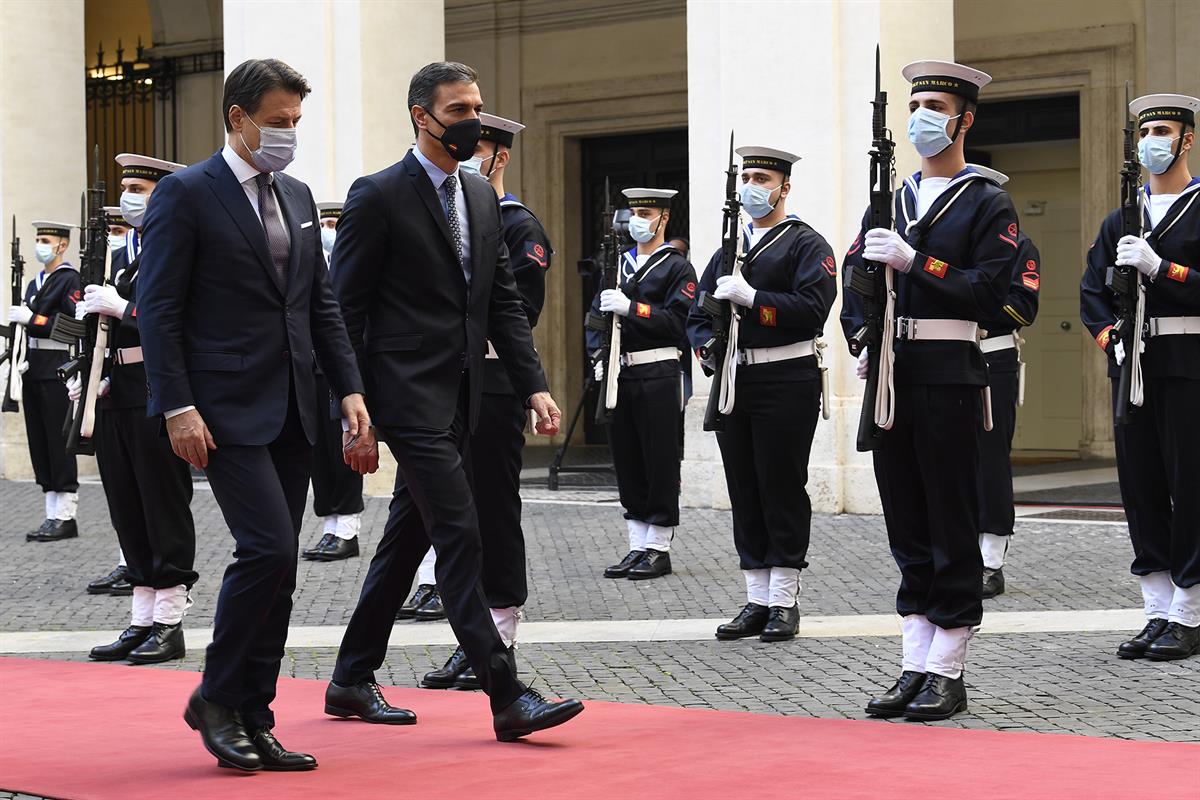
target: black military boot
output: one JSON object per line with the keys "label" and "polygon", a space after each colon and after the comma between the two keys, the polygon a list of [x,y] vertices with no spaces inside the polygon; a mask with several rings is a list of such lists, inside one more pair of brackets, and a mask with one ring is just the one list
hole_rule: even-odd
{"label": "black military boot", "polygon": [[133,650],[141,645],[150,637],[153,630],[152,626],[131,626],[119,635],[116,641],[106,645],[100,645],[92,648],[88,656],[93,660],[100,661],[115,661],[124,660]]}
{"label": "black military boot", "polygon": [[607,567],[604,571],[604,577],[607,578],[619,579],[628,577],[630,570],[639,563],[646,555],[646,550],[631,550],[619,563]]}
{"label": "black military boot", "polygon": [[643,580],[652,579],[671,574],[672,566],[669,552],[655,550],[648,548],[643,558],[635,565],[630,568],[627,576],[629,580]]}
{"label": "black military boot", "polygon": [[131,596],[133,593],[133,586],[126,576],[111,586],[108,592],[109,596]]}
{"label": "black military boot", "polygon": [[40,542],[48,542],[76,538],[79,534],[76,519],[68,520],[47,520],[48,525],[44,525],[34,540]]}
{"label": "black military boot", "polygon": [[346,539],[333,536],[331,541],[326,543],[323,539],[321,544],[314,548],[314,553],[309,559],[324,562],[330,562],[359,556],[359,547],[357,537]]}
{"label": "black military boot", "polygon": [[889,690],[882,695],[869,701],[865,711],[870,715],[887,718],[896,717],[904,715],[907,706],[916,696],[921,689],[926,679],[926,673],[908,670],[904,670],[901,675]]}
{"label": "black military boot", "polygon": [[1164,632],[1147,647],[1145,654],[1147,658],[1158,661],[1177,660],[1188,658],[1192,655],[1200,652],[1200,626],[1187,626],[1177,622],[1169,622]]}
{"label": "black military boot", "polygon": [[983,573],[983,578],[982,595],[983,599],[990,599],[1004,593],[1005,589],[1005,579],[1001,568],[994,569],[984,568]]}
{"label": "black military boot", "polygon": [[945,720],[967,709],[967,697],[963,676],[953,679],[933,673],[928,673],[920,690],[905,708],[905,719],[920,721]]}
{"label": "black military boot", "polygon": [[401,606],[397,613],[397,619],[411,619],[415,617],[417,611],[429,598],[436,590],[435,586],[431,584],[420,584],[409,599]]}
{"label": "black military boot", "polygon": [[26,533],[25,538],[26,541],[36,541],[45,533],[52,529],[54,521],[45,518],[38,528],[35,529]]}
{"label": "black military boot", "polygon": [[153,632],[141,645],[128,654],[127,658],[131,663],[142,664],[160,663],[174,659],[183,658],[186,654],[185,642],[181,623],[170,625],[156,621],[153,626]]}
{"label": "black military boot", "polygon": [[1168,625],[1167,619],[1156,618],[1148,621],[1143,630],[1131,639],[1121,643],[1118,648],[1118,657],[1125,659],[1136,659],[1144,656],[1148,647],[1164,632]]}
{"label": "black military boot", "polygon": [[777,607],[770,607],[768,619],[760,635],[760,640],[766,642],[774,642],[790,640],[798,634],[799,620],[798,604],[793,604],[790,608]]}
{"label": "black military boot", "polygon": [[445,611],[443,603],[438,592],[435,587],[434,591],[429,596],[423,604],[416,610],[415,617],[418,621],[433,621],[445,619]]}
{"label": "black military boot", "polygon": [[94,580],[87,584],[86,593],[93,595],[108,595],[115,584],[126,583],[127,569],[124,565],[118,565],[107,575],[101,578]]}
{"label": "black military boot", "polygon": [[[454,684],[454,688],[462,690],[478,690],[482,689],[480,682],[473,668],[468,666],[466,670],[459,675]],[[512,674],[514,678],[518,675],[515,657],[515,646],[510,646],[507,650],[507,659],[509,663]]]}
{"label": "black military boot", "polygon": [[767,623],[770,611],[768,607],[749,602],[731,622],[719,625],[716,632],[716,639],[721,640],[732,640],[761,635]]}
{"label": "black military boot", "polygon": [[306,560],[312,560],[321,552],[333,544],[337,537],[332,533],[325,533],[314,547],[306,549],[300,555]]}
{"label": "black military boot", "polygon": [[425,674],[420,684],[421,688],[434,689],[447,689],[454,688],[459,677],[469,670],[470,666],[465,655],[463,648],[458,646],[443,667]]}

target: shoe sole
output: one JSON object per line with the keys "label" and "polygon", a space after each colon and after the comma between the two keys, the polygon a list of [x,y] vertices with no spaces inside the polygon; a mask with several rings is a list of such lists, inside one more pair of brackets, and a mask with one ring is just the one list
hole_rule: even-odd
{"label": "shoe sole", "polygon": [[1145,658],[1154,661],[1171,661],[1184,660],[1193,656],[1200,652],[1200,650],[1193,650],[1189,653],[1185,654],[1171,654],[1167,655],[1155,653],[1149,650],[1145,654]]}
{"label": "shoe sole", "polygon": [[1138,653],[1126,653],[1118,650],[1117,652],[1117,656],[1122,659],[1131,660],[1139,659],[1147,657],[1145,651]]}
{"label": "shoe sole", "polygon": [[418,614],[413,618],[419,621],[425,622],[440,621],[445,620],[445,616],[444,614],[436,616],[423,616]]}
{"label": "shoe sole", "polygon": [[332,562],[356,557],[360,554],[350,554],[348,555],[332,557],[323,555],[311,556],[308,560],[320,562]]}
{"label": "shoe sole", "polygon": [[632,574],[628,575],[628,579],[633,581],[644,580],[649,580],[666,576],[672,574],[672,571],[669,569],[663,572],[651,575],[640,575]]}
{"label": "shoe sole", "polygon": [[606,571],[603,575],[604,578],[611,579],[621,579],[628,578],[628,572],[615,573],[611,573]]}
{"label": "shoe sole", "polygon": [[773,635],[759,634],[760,641],[771,643],[775,642],[790,641],[798,636],[798,632],[787,635]]}
{"label": "shoe sole", "polygon": [[48,542],[61,541],[78,538],[79,534],[72,534],[74,535],[50,537],[39,537],[31,541],[44,542]]}
{"label": "shoe sole", "polygon": [[893,710],[872,709],[871,707],[867,707],[864,712],[871,717],[886,719],[901,717],[905,715],[904,708]]}
{"label": "shoe sole", "polygon": [[419,687],[423,689],[438,690],[447,690],[455,688],[457,684],[453,681],[446,683],[426,681],[424,679],[419,683]]}
{"label": "shoe sole", "polygon": [[99,656],[89,653],[89,659],[93,661],[102,662],[110,662],[123,661],[127,659],[128,654],[117,656]]}
{"label": "shoe sole", "polygon": [[761,631],[756,632],[750,632],[743,634],[733,635],[735,634],[726,634],[716,633],[715,636],[718,641],[734,641],[749,638],[761,636]]}
{"label": "shoe sole", "polygon": [[[263,765],[260,771],[279,772],[308,771],[315,770],[318,765],[313,763],[313,765],[293,766],[271,766]],[[242,769],[231,763],[222,760],[218,760],[218,766],[223,768],[238,769]]]}
{"label": "shoe sole", "polygon": [[86,587],[86,594],[95,596],[99,595],[107,595],[111,594],[111,587]]}
{"label": "shoe sole", "polygon": [[189,707],[185,709],[183,717],[187,725],[193,730],[201,734],[202,743],[205,748],[217,761],[219,765],[245,772],[254,772],[263,770],[261,763],[256,766],[244,766],[228,761],[213,751],[209,746],[205,736],[201,733],[199,724],[197,720]]}
{"label": "shoe sole", "polygon": [[915,721],[935,721],[944,720],[963,712],[967,711],[969,705],[964,701],[952,711],[948,713],[936,713],[932,714],[923,712],[912,713],[905,711],[904,714],[905,719]]}
{"label": "shoe sole", "polygon": [[556,727],[572,719],[584,710],[584,706],[582,704],[561,717],[550,721],[546,724],[516,731],[496,732],[496,739],[501,742],[513,742],[525,736],[531,735],[532,733]]}
{"label": "shoe sole", "polygon": [[478,691],[482,689],[481,685],[477,683],[475,684],[467,684],[460,682],[456,682],[453,686],[454,689],[465,691]]}
{"label": "shoe sole", "polygon": [[143,657],[135,657],[132,653],[124,658],[132,664],[145,665],[163,663],[168,661],[181,659],[186,656],[186,651],[180,653],[171,655],[166,657],[147,659]]}
{"label": "shoe sole", "polygon": [[417,721],[416,719],[396,721],[374,720],[363,716],[355,711],[340,708],[327,704],[324,707],[324,713],[330,716],[345,719],[353,718],[371,724],[400,725],[414,725]]}

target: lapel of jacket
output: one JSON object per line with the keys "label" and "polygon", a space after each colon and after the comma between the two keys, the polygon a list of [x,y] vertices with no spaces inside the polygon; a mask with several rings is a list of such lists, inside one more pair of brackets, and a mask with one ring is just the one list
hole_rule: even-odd
{"label": "lapel of jacket", "polygon": [[423,166],[411,150],[405,157],[404,162],[415,187],[416,192],[423,202],[441,232],[452,257],[454,256],[454,244],[445,213],[437,193]]}
{"label": "lapel of jacket", "polygon": [[482,247],[481,243],[485,222],[490,217],[486,212],[489,203],[494,204],[496,200],[494,191],[488,182],[467,179],[463,181],[464,197],[466,201],[471,253],[471,279],[470,296],[473,300],[484,284],[491,286],[490,276],[481,276]]}
{"label": "lapel of jacket", "polygon": [[258,257],[260,264],[281,294],[284,288],[270,258],[264,226],[254,210],[242,187],[237,181],[219,150],[210,160],[205,171],[212,179],[211,188]]}
{"label": "lapel of jacket", "polygon": [[300,283],[297,278],[299,264],[302,247],[299,213],[302,203],[293,191],[289,181],[284,179],[281,174],[277,174],[275,182],[282,215],[288,227],[290,242],[286,289],[290,295],[294,285]]}

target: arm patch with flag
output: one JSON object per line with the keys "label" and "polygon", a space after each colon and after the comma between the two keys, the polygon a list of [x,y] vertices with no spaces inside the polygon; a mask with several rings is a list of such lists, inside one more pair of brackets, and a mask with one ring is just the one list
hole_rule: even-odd
{"label": "arm patch with flag", "polygon": [[636,304],[636,315],[641,318],[649,318],[651,315],[651,306],[648,304],[640,302]]}
{"label": "arm patch with flag", "polygon": [[1095,338],[1097,343],[1101,349],[1106,351],[1109,343],[1111,330],[1114,326],[1110,325],[1100,331]]}
{"label": "arm patch with flag", "polygon": [[1188,267],[1175,263],[1170,263],[1167,273],[1168,278],[1182,283],[1186,282],[1189,271]]}
{"label": "arm patch with flag", "polygon": [[932,257],[928,257],[923,270],[929,273],[940,279],[944,278],[946,274],[948,266],[946,262],[936,259]]}
{"label": "arm patch with flag", "polygon": [[760,316],[759,321],[762,326],[773,327],[777,326],[777,308],[769,306],[762,306],[760,309]]}

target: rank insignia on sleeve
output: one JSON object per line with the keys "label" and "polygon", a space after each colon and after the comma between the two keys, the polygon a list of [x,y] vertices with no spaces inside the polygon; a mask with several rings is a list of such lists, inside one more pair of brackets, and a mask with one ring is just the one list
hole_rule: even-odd
{"label": "rank insignia on sleeve", "polygon": [[1036,272],[1038,268],[1038,264],[1036,260],[1031,259],[1026,262],[1026,271]]}
{"label": "rank insignia on sleeve", "polygon": [[645,303],[639,303],[636,304],[636,315],[641,318],[649,318],[651,315],[651,306]]}
{"label": "rank insignia on sleeve", "polygon": [[853,255],[859,250],[861,246],[861,242],[862,238],[860,234],[854,241],[851,246],[847,252],[847,256]]}
{"label": "rank insignia on sleeve", "polygon": [[836,276],[836,264],[832,256],[826,256],[821,263],[822,266],[829,276]]}
{"label": "rank insignia on sleeve", "polygon": [[689,281],[681,291],[683,295],[689,299],[695,299],[696,286],[695,282]]}
{"label": "rank insignia on sleeve", "polygon": [[1110,333],[1113,327],[1111,325],[1106,327],[1095,337],[1097,343],[1102,350],[1106,350],[1110,339]]}
{"label": "rank insignia on sleeve", "polygon": [[71,295],[72,302],[78,303],[81,298],[81,290],[75,290]]}
{"label": "rank insignia on sleeve", "polygon": [[527,258],[537,264],[544,269],[548,269],[548,262],[545,247],[540,243],[532,241],[527,241],[525,245],[524,251]]}
{"label": "rank insignia on sleeve", "polygon": [[1016,238],[1018,234],[1018,225],[1015,223],[1011,223],[1008,227],[1008,233],[1011,238]]}
{"label": "rank insignia on sleeve", "polygon": [[777,323],[777,308],[763,305],[760,309],[760,324],[767,327],[775,327]]}
{"label": "rank insignia on sleeve", "polygon": [[1189,271],[1188,267],[1175,263],[1171,263],[1167,272],[1167,277],[1178,282],[1186,282]]}
{"label": "rank insignia on sleeve", "polygon": [[1039,290],[1040,284],[1040,276],[1034,272],[1027,272],[1022,274],[1022,283],[1028,288],[1035,292]]}
{"label": "rank insignia on sleeve", "polygon": [[47,324],[49,320],[47,316],[41,315],[35,315],[32,320],[32,324],[42,326]]}
{"label": "rank insignia on sleeve", "polygon": [[923,270],[929,273],[940,279],[944,278],[948,269],[948,265],[945,261],[938,260],[932,257],[928,257]]}

